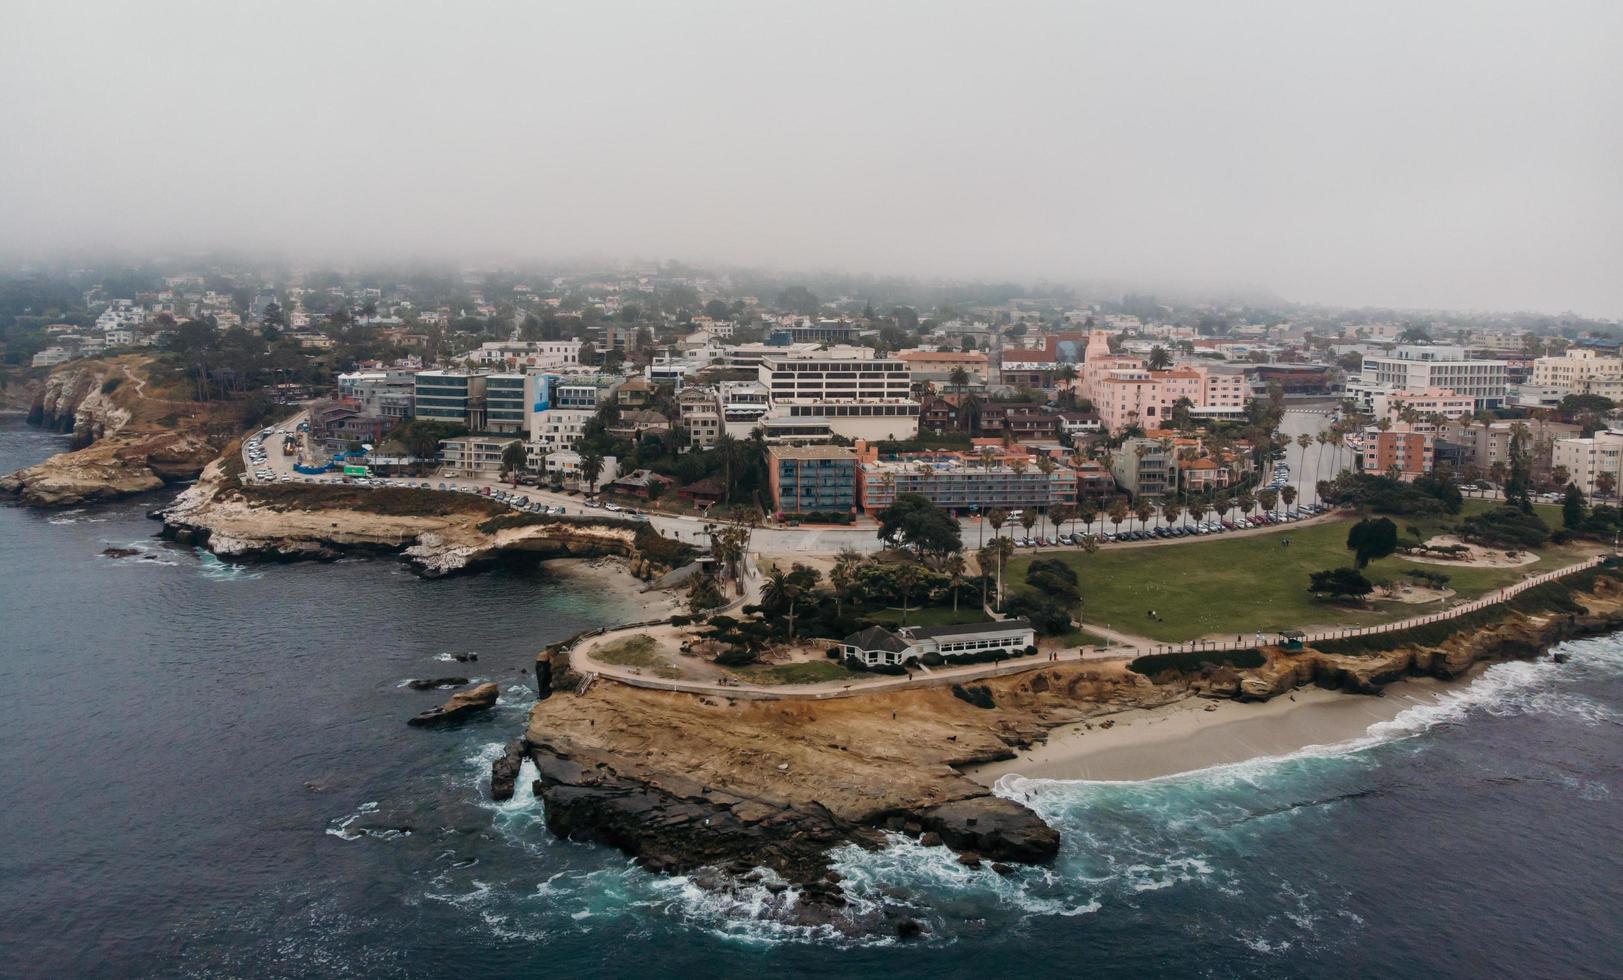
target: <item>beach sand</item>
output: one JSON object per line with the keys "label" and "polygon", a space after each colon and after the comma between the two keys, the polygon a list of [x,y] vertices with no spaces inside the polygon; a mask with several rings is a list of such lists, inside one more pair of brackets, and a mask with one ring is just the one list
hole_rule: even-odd
{"label": "beach sand", "polygon": [[[1418,678],[1388,685],[1381,696],[1355,695],[1309,687],[1258,704],[1193,697],[1161,708],[1131,710],[1091,720],[1092,729],[1081,723],[1055,729],[1046,741],[1020,753],[1015,759],[968,768],[966,774],[987,786],[1009,773],[1038,778],[1134,781],[1293,752],[1310,745],[1329,745],[1361,737],[1373,723],[1390,720],[1408,707],[1433,703],[1450,689],[1470,682],[1465,678],[1450,683]],[[1108,718],[1116,723],[1108,729],[1099,726]]]}
{"label": "beach sand", "polygon": [[549,560],[546,564],[547,571],[561,578],[573,579],[601,594],[613,597],[623,611],[618,614],[617,622],[634,622],[661,619],[686,610],[682,593],[669,590],[644,591],[646,584],[632,576],[623,560],[615,558],[580,559],[566,558]]}

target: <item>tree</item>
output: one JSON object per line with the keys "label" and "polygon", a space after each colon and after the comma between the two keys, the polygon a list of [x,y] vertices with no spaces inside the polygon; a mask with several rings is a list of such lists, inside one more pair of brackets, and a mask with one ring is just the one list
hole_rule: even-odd
{"label": "tree", "polygon": [[958,554],[948,556],[941,569],[947,574],[953,597],[953,622],[957,622],[959,598],[958,591],[966,566],[963,557]]}
{"label": "tree", "polygon": [[1347,541],[1347,548],[1355,553],[1356,566],[1359,570],[1367,567],[1370,562],[1390,555],[1396,550],[1398,537],[1396,525],[1388,518],[1363,519],[1350,529]]}
{"label": "tree", "polygon": [[839,553],[829,573],[829,579],[835,595],[838,617],[843,618],[843,603],[855,581],[856,570],[861,566],[863,560],[861,555],[853,549],[847,548]]}
{"label": "tree", "polygon": [[763,585],[762,594],[763,605],[778,608],[787,607],[788,636],[793,641],[795,634],[795,616],[798,599],[807,592],[814,588],[820,575],[816,570],[796,562],[788,573],[779,568],[774,568]]}
{"label": "tree", "polygon": [[997,592],[996,603],[1001,610],[1003,593],[1002,584],[1002,575],[1005,562],[1014,552],[1013,542],[1008,538],[997,536],[978,554],[982,572],[984,594],[984,571],[989,560],[996,569]]}
{"label": "tree", "polygon": [[712,575],[701,571],[691,577],[686,599],[690,612],[697,613],[723,605],[725,600]]}
{"label": "tree", "polygon": [[949,375],[949,381],[955,391],[960,392],[968,385],[970,378],[968,371],[961,366],[953,368]]}
{"label": "tree", "polygon": [[506,446],[503,450],[501,459],[503,470],[509,474],[516,472],[525,468],[527,459],[524,443],[515,441]]}
{"label": "tree", "polygon": [[914,548],[921,555],[942,557],[962,549],[960,526],[947,512],[920,494],[900,494],[892,504],[879,512],[877,516],[879,522],[878,537],[891,545],[905,544]]}
{"label": "tree", "polygon": [[1372,584],[1358,569],[1347,567],[1340,567],[1333,569],[1310,573],[1310,581],[1309,590],[1317,594],[1333,597],[1364,597],[1374,590]]}
{"label": "tree", "polygon": [[1170,354],[1164,346],[1157,345],[1153,346],[1147,361],[1148,370],[1166,370],[1172,363]]}
{"label": "tree", "polygon": [[906,614],[909,608],[910,595],[923,578],[922,569],[912,564],[904,564],[895,571],[895,577],[902,594],[902,603],[900,617],[900,625],[905,627]]}
{"label": "tree", "polygon": [[1288,485],[1280,489],[1280,499],[1282,500],[1287,512],[1297,498],[1298,494],[1296,487]]}
{"label": "tree", "polygon": [[1576,485],[1569,483],[1566,487],[1562,508],[1563,524],[1567,529],[1574,529],[1579,527],[1583,522],[1585,514],[1585,501],[1582,493]]}
{"label": "tree", "polygon": [[1112,502],[1105,513],[1112,525],[1113,532],[1119,531],[1120,524],[1127,519],[1129,511],[1125,500],[1118,498]]}
{"label": "tree", "polygon": [[1140,498],[1136,503],[1134,507],[1134,514],[1142,527],[1147,527],[1148,522],[1155,513],[1155,509],[1152,503],[1146,498]]}
{"label": "tree", "polygon": [[601,475],[604,464],[604,458],[601,454],[589,451],[580,457],[579,467],[581,478],[586,481],[589,493],[595,492],[597,479]]}
{"label": "tree", "polygon": [[1616,476],[1609,472],[1603,472],[1596,475],[1595,482],[1596,495],[1602,497],[1610,497],[1617,486]]}
{"label": "tree", "polygon": [[1024,510],[1020,518],[1020,522],[1026,532],[1029,539],[1031,532],[1037,521],[1037,515],[1033,509],[1028,508]]}

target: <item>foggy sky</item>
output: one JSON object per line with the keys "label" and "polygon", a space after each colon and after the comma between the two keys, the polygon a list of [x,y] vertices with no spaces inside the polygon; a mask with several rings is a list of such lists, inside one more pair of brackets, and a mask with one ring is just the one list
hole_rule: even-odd
{"label": "foggy sky", "polygon": [[1299,302],[1623,313],[1623,3],[1491,0],[964,3],[469,3],[6,2],[0,6],[0,255],[19,260],[78,250],[276,249],[293,258],[427,257],[471,260],[614,256],[934,276],[1094,278],[1268,288]]}

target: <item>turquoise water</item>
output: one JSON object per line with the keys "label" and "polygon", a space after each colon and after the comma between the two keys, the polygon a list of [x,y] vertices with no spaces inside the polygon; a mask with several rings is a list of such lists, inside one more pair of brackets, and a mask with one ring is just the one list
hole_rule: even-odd
{"label": "turquoise water", "polygon": [[[1593,976],[1623,976],[1617,949],[1623,747],[1623,645],[1611,637],[1567,645],[1572,661],[1502,664],[1439,704],[1414,708],[1354,743],[1139,783],[1004,780],[998,791],[1024,798],[1063,832],[1060,860],[1007,877],[964,869],[943,852],[900,840],[879,851],[840,851],[854,924],[877,905],[909,909],[930,931],[910,944],[850,927],[787,926],[780,897],[761,887],[724,895],[640,871],[612,850],[552,839],[523,778],[515,801],[494,805],[484,794],[489,761],[523,725],[533,652],[546,642],[617,617],[604,600],[537,568],[426,582],[389,560],[241,567],[156,540],[143,512],[162,498],[49,514],[0,507],[0,683],[8,696],[6,735],[0,738],[0,976],[159,976],[730,975],[771,970],[862,976]],[[504,700],[492,716],[446,732],[410,730],[403,719],[444,696],[402,689],[405,678],[451,673],[498,681]],[[42,458],[61,440],[0,422],[0,469]],[[132,560],[100,556],[112,544],[141,550]],[[460,651],[479,652],[476,665],[450,661]]]}

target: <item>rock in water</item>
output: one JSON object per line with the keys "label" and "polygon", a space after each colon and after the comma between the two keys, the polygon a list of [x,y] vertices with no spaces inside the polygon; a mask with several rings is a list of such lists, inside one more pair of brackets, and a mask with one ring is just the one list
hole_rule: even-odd
{"label": "rock in water", "polygon": [[1034,812],[1019,804],[999,797],[985,796],[951,802],[922,811],[919,815],[924,827],[937,833],[948,846],[961,852],[972,851],[982,857],[994,860],[1028,863],[1045,863],[1057,856],[1060,835],[1040,819]]}
{"label": "rock in water", "polygon": [[517,739],[508,743],[504,754],[492,763],[491,790],[492,799],[496,801],[510,800],[514,794],[516,781],[521,769],[527,750],[523,740]]}
{"label": "rock in water", "polygon": [[460,686],[468,683],[468,677],[443,677],[445,678],[422,679],[409,679],[406,686],[413,690],[430,690],[441,687]]}
{"label": "rock in water", "polygon": [[415,726],[427,726],[461,719],[488,710],[495,705],[498,699],[499,690],[496,684],[488,682],[452,695],[444,705],[424,712],[408,720],[408,724]]}
{"label": "rock in water", "polygon": [[140,554],[139,550],[130,548],[118,547],[110,547],[103,549],[102,554],[107,557],[114,558],[124,558],[136,556]]}

